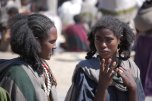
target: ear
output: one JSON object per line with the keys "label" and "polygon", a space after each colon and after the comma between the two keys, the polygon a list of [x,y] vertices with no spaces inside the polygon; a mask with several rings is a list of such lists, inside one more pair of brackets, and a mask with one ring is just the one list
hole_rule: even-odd
{"label": "ear", "polygon": [[123,35],[121,35],[120,38],[120,40],[123,40]]}
{"label": "ear", "polygon": [[118,40],[118,44],[122,44],[121,43],[123,39],[123,35],[122,34]]}
{"label": "ear", "polygon": [[122,40],[121,42],[121,39],[122,38],[118,39],[118,50],[120,48]]}
{"label": "ear", "polygon": [[117,43],[121,44],[122,41],[123,43],[123,35],[121,35],[118,41],[120,41]]}

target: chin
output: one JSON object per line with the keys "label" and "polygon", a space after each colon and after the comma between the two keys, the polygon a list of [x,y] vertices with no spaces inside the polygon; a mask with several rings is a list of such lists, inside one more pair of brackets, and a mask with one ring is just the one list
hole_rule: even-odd
{"label": "chin", "polygon": [[50,55],[49,57],[43,57],[44,60],[50,60],[51,59]]}
{"label": "chin", "polygon": [[101,52],[100,56],[103,58],[107,58],[110,57],[109,54],[102,54]]}
{"label": "chin", "polygon": [[48,57],[47,59],[46,57],[46,60],[50,60],[51,58],[52,57]]}

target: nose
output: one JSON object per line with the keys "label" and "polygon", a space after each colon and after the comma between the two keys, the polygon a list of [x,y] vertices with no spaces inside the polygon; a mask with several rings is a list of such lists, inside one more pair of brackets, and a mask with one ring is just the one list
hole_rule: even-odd
{"label": "nose", "polygon": [[56,44],[53,44],[53,49],[56,49],[57,45],[56,47]]}
{"label": "nose", "polygon": [[106,48],[107,46],[108,45],[104,42],[101,42],[100,45],[101,48]]}

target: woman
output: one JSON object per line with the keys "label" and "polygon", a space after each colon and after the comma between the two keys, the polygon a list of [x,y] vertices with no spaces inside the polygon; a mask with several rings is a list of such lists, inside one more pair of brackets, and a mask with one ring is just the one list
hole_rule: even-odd
{"label": "woman", "polygon": [[[146,98],[146,101],[148,101],[152,100],[152,72],[152,44],[149,43],[152,43],[152,21],[151,17],[152,13],[152,1],[150,0],[146,0],[141,7],[138,12],[134,20],[136,29],[137,29],[137,35],[135,47],[135,56],[134,60],[137,65],[139,68],[141,72],[141,80],[144,90]],[[149,99],[151,100],[148,100]]]}
{"label": "woman", "polygon": [[4,89],[8,91],[8,92],[11,97],[12,101],[56,101],[57,99],[56,95],[56,91],[55,89],[57,85],[56,81],[51,71],[51,70],[45,61],[46,60],[50,60],[52,53],[53,55],[53,50],[56,48],[55,43],[57,39],[57,32],[56,28],[51,20],[45,16],[40,14],[34,14],[30,15],[17,15],[10,21],[12,21],[10,25],[11,25],[11,47],[13,52],[19,55],[19,57],[14,59],[1,61],[0,68],[1,66],[0,72],[1,76],[0,77],[0,84]]}
{"label": "woman", "polygon": [[76,67],[72,81],[72,85],[67,94],[65,101],[144,101],[144,95],[140,80],[140,72],[138,68],[135,64],[134,62],[129,59],[130,55],[130,48],[133,41],[134,35],[131,29],[124,23],[114,18],[109,16],[105,16],[100,19],[95,25],[92,29],[92,30],[89,36],[90,46],[90,51],[87,53],[86,60],[81,61]]}
{"label": "woman", "polygon": [[82,52],[87,51],[89,47],[88,46],[87,33],[86,29],[83,24],[81,15],[75,15],[74,18],[75,24],[72,24],[67,27],[63,32],[63,34],[65,38],[65,42],[61,44],[61,46],[65,51],[76,52]]}

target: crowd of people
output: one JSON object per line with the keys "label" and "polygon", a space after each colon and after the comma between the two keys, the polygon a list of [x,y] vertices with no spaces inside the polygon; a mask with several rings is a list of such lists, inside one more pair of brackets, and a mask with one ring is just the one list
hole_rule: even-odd
{"label": "crowd of people", "polygon": [[[56,90],[57,82],[46,60],[50,60],[51,56],[56,52],[60,53],[61,52],[54,50],[59,48],[63,52],[86,52],[85,60],[83,60],[76,64],[72,79],[72,83],[66,95],[65,101],[152,101],[152,77],[151,73],[152,69],[152,46],[150,43],[152,40],[152,17],[151,19],[152,11],[152,0],[146,0],[145,1],[139,0],[79,0],[63,0],[62,2],[58,0],[58,5],[48,5],[48,0],[40,1],[42,0],[18,0],[2,0],[0,14],[0,51],[10,51],[19,55],[17,58],[5,60],[6,59],[0,59],[0,100],[3,101],[58,101],[57,93]],[[54,6],[55,10],[51,9],[47,6]],[[61,37],[62,35],[63,41],[58,41]],[[136,54],[132,56],[132,51]]]}

